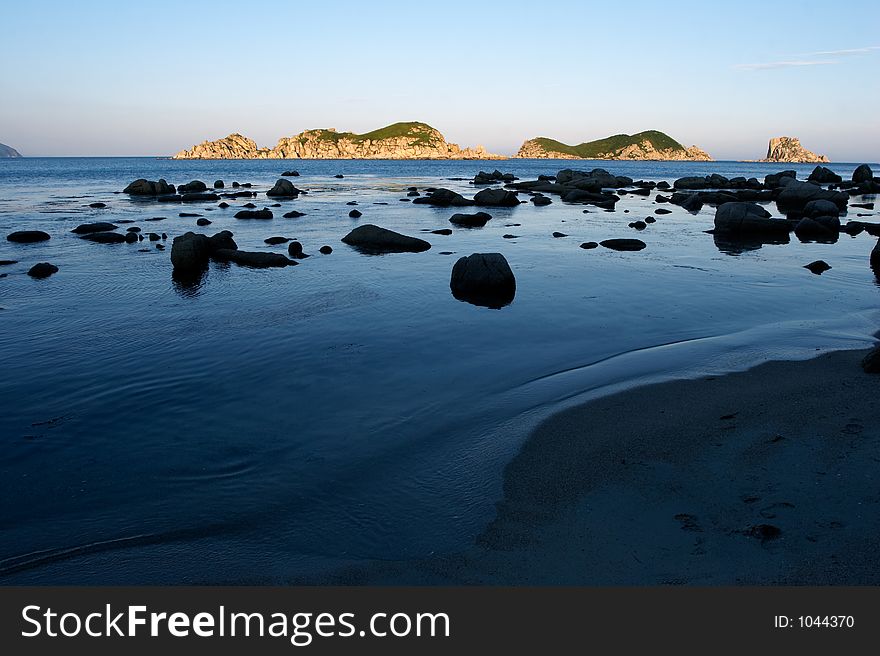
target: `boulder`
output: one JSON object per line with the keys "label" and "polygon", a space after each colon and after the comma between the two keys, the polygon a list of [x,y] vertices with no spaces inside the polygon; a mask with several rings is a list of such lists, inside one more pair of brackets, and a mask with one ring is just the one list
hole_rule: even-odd
{"label": "boulder", "polygon": [[267,220],[273,218],[273,213],[268,209],[265,208],[261,210],[241,210],[234,215],[234,218],[239,219],[254,219]]}
{"label": "boulder", "polygon": [[209,237],[205,235],[191,232],[187,232],[173,239],[171,253],[171,263],[175,272],[195,272],[204,269],[207,265],[211,252]]}
{"label": "boulder", "polygon": [[285,213],[282,218],[299,218],[306,215],[305,214],[305,213],[297,211],[290,211],[292,212]]}
{"label": "boulder", "polygon": [[95,209],[102,209],[107,207],[106,203],[100,202],[96,202],[89,204],[89,207]]}
{"label": "boulder", "polygon": [[877,346],[870,351],[863,359],[861,363],[864,372],[873,374],[880,373],[880,346]]}
{"label": "boulder", "polygon": [[452,206],[465,206],[474,205],[474,201],[465,198],[459,194],[450,190],[443,188],[439,188],[434,190],[431,194],[417,198],[413,200],[413,204],[429,204],[433,206],[445,207]]}
{"label": "boulder", "polygon": [[105,222],[97,222],[93,223],[88,223],[79,225],[70,232],[77,234],[85,234],[97,232],[103,232],[115,230],[119,227],[113,223]]}
{"label": "boulder", "polygon": [[212,259],[223,262],[232,262],[242,266],[253,268],[278,268],[296,265],[296,262],[281,254],[266,252],[252,252],[228,249],[220,249],[211,254]]}
{"label": "boulder", "polygon": [[[114,232],[94,232],[81,235],[82,239],[98,243],[107,244],[126,243],[126,235]],[[134,236],[136,241],[138,236],[133,233],[126,233]]]}
{"label": "boulder", "polygon": [[207,190],[207,185],[203,182],[199,180],[194,180],[189,183],[182,185],[177,188],[177,193],[182,194],[194,194],[204,192]]}
{"label": "boulder", "polygon": [[473,214],[456,213],[448,220],[453,224],[465,227],[483,227],[492,218],[491,215],[485,212],[478,212]]}
{"label": "boulder", "polygon": [[24,231],[17,231],[7,235],[7,240],[16,243],[33,243],[45,241],[51,238],[49,234],[45,232],[37,230],[26,230]]}
{"label": "boulder", "polygon": [[531,198],[531,202],[537,207],[544,206],[548,205],[552,203],[552,199],[542,195],[538,195]]}
{"label": "boulder", "polygon": [[475,253],[469,256],[460,258],[453,267],[450,282],[450,289],[455,298],[475,305],[493,308],[500,308],[512,302],[515,296],[516,284],[514,275],[505,257],[499,253]]}
{"label": "boulder", "polygon": [[589,250],[592,249],[598,248],[599,244],[598,243],[593,241],[588,241],[590,242],[584,242],[580,244],[580,248]]}
{"label": "boulder", "polygon": [[840,210],[836,204],[828,200],[815,200],[809,202],[804,206],[802,211],[804,216],[807,217],[812,218],[820,216],[839,216]]}
{"label": "boulder", "polygon": [[295,170],[290,170],[292,171],[286,171],[281,174],[282,176],[289,177],[298,177],[300,176],[299,172]]}
{"label": "boulder", "polygon": [[198,218],[196,222],[198,226],[199,226],[203,227],[211,224],[212,223],[209,219],[205,218]]}
{"label": "boulder", "polygon": [[355,209],[354,209],[349,212],[349,217],[352,218],[356,219],[361,217],[362,215],[363,214],[359,211]]}
{"label": "boulder", "polygon": [[807,182],[815,182],[821,184],[825,184],[838,183],[842,182],[842,177],[835,173],[826,167],[819,165],[818,164],[807,178]]}
{"label": "boulder", "polygon": [[426,241],[405,235],[370,224],[364,224],[349,232],[341,241],[364,252],[379,254],[385,253],[408,252],[420,252],[427,251],[432,246]]}
{"label": "boulder", "polygon": [[852,175],[852,182],[859,184],[859,183],[870,182],[873,180],[873,172],[871,168],[868,164],[862,164],[856,168]]}
{"label": "boulder", "polygon": [[798,222],[794,229],[796,236],[802,241],[823,241],[834,242],[838,240],[840,231],[840,219],[836,216],[818,216],[820,217],[810,218],[805,217]]}
{"label": "boulder", "polygon": [[51,263],[42,262],[34,265],[28,271],[26,274],[34,278],[41,279],[46,278],[58,272],[59,268]]}
{"label": "boulder", "polygon": [[645,242],[637,239],[609,239],[600,242],[600,245],[611,250],[622,251],[639,251],[645,248],[646,246]]}
{"label": "boulder", "polygon": [[678,205],[689,212],[694,213],[699,212],[704,204],[699,194],[691,194]]}
{"label": "boulder", "polygon": [[224,181],[219,179],[214,182],[213,187],[215,189],[223,189],[225,186]]}
{"label": "boulder", "polygon": [[296,259],[303,259],[309,257],[308,255],[303,252],[303,248],[302,244],[298,241],[292,241],[288,247],[288,252],[290,257]]}
{"label": "boulder", "polygon": [[323,245],[325,246],[320,247],[319,252],[325,255],[330,255],[333,251],[332,247],[328,245]]}
{"label": "boulder", "polygon": [[172,194],[176,193],[174,185],[169,185],[163,178],[156,181],[149,181],[145,179],[137,179],[128,185],[122,192],[130,195],[147,196],[155,196]]}
{"label": "boulder", "polygon": [[716,233],[730,236],[764,234],[789,234],[792,225],[785,219],[773,219],[768,211],[762,207],[753,203],[731,202],[719,206],[716,212],[714,223]]}
{"label": "boulder", "polygon": [[207,202],[221,199],[219,195],[212,193],[192,192],[190,193],[186,193],[179,197],[180,202]]}
{"label": "boulder", "polygon": [[239,248],[233,238],[233,233],[227,230],[223,230],[209,238],[209,249],[212,253],[217,250],[223,249],[228,250],[236,250]]}
{"label": "boulder", "polygon": [[808,269],[812,274],[820,275],[824,272],[832,268],[828,263],[823,260],[817,260],[806,265],[802,268]]}
{"label": "boulder", "polygon": [[277,245],[291,241],[291,239],[286,237],[280,236],[273,236],[268,238],[264,239],[264,243],[271,245]]}
{"label": "boulder", "polygon": [[270,190],[266,192],[266,196],[291,197],[297,197],[302,191],[298,189],[288,180],[282,178],[277,180],[274,186]]}
{"label": "boulder", "polygon": [[829,200],[843,210],[848,206],[849,195],[845,193],[827,190],[815,184],[807,182],[790,181],[776,197],[777,206],[784,214],[798,214],[809,202],[817,200]]}
{"label": "boulder", "polygon": [[796,171],[792,170],[786,170],[765,176],[764,186],[771,189],[783,186],[782,179],[786,178],[789,180],[796,180]]}

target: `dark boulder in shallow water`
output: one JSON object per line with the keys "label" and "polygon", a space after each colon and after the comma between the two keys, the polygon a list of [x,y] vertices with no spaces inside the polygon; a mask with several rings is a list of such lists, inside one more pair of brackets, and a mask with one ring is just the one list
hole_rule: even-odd
{"label": "dark boulder in shallow water", "polygon": [[824,272],[832,268],[828,263],[823,260],[817,260],[806,265],[802,268],[808,269],[812,274],[820,275]]}
{"label": "dark boulder in shallow water", "polygon": [[264,208],[263,210],[241,210],[233,216],[237,219],[256,219],[265,220],[272,219],[274,215],[269,209]]}
{"label": "dark boulder in shallow water", "polygon": [[296,265],[296,262],[283,255],[277,253],[259,252],[252,252],[228,249],[220,249],[212,253],[211,257],[217,261],[226,262],[232,262],[242,266],[253,268],[278,268]]}
{"label": "dark boulder in shallow water", "polygon": [[453,267],[450,282],[450,289],[455,298],[475,305],[497,309],[506,306],[514,300],[516,289],[515,277],[505,257],[499,253],[475,253],[469,256],[460,258]]}
{"label": "dark boulder in shallow water", "polygon": [[805,217],[795,226],[794,231],[797,237],[802,241],[815,241],[828,242],[832,243],[838,241],[841,226],[839,218],[836,216],[820,216],[813,218],[809,218]]}
{"label": "dark boulder in shallow water", "polygon": [[225,188],[225,184],[224,184],[223,180],[216,180],[213,185],[214,190],[215,189],[221,189]]}
{"label": "dark boulder in shallow water", "polygon": [[212,223],[209,219],[205,218],[199,218],[196,222],[198,226],[202,226],[203,227],[209,225]]}
{"label": "dark boulder in shallow water", "polygon": [[806,217],[813,218],[821,216],[838,216],[840,213],[840,208],[834,203],[828,200],[815,200],[807,203],[803,208],[803,215]]}
{"label": "dark boulder in shallow water", "polygon": [[639,251],[645,248],[646,246],[645,242],[637,239],[609,239],[600,242],[600,245],[606,248],[619,251]]}
{"label": "dark boulder in shallow water", "polygon": [[456,213],[448,220],[452,223],[459,226],[468,227],[483,227],[492,218],[491,215],[485,212],[479,212],[472,214]]}
{"label": "dark boulder in shallow water", "polygon": [[73,229],[71,232],[79,235],[99,232],[104,232],[116,230],[118,226],[112,223],[106,222],[96,222],[92,223],[82,224]]}
{"label": "dark boulder in shallow water", "polygon": [[171,260],[175,273],[191,274],[200,272],[205,269],[211,256],[218,250],[236,250],[237,246],[230,231],[223,231],[210,237],[203,234],[189,232],[174,238],[172,243]]}
{"label": "dark boulder in shallow water", "polygon": [[852,182],[856,183],[871,182],[873,179],[873,172],[871,168],[868,164],[862,164],[856,168],[852,176]]}
{"label": "dark boulder in shallow water", "polygon": [[106,203],[100,202],[96,202],[89,204],[89,207],[95,209],[102,209],[107,207]]}
{"label": "dark boulder in shallow water", "polygon": [[541,195],[536,196],[532,197],[531,201],[536,207],[545,206],[553,203],[549,197]]}
{"label": "dark boulder in shallow water", "polygon": [[768,211],[757,204],[741,202],[730,202],[719,206],[714,220],[715,234],[736,235],[777,234],[789,234],[792,225],[785,219],[773,219]]}
{"label": "dark boulder in shallow water", "polygon": [[849,199],[849,195],[841,192],[826,190],[816,184],[806,182],[791,181],[782,190],[776,198],[776,202],[780,211],[786,214],[799,214],[809,202],[819,200],[829,200],[842,210],[846,209]]}
{"label": "dark boulder in shallow water", "polygon": [[828,168],[823,166],[816,166],[807,179],[808,181],[823,184],[838,183],[842,182],[842,178]]}
{"label": "dark boulder in shallow water", "polygon": [[456,206],[454,207],[474,205],[474,201],[465,198],[460,194],[444,188],[437,188],[428,195],[417,198],[413,200],[413,204],[428,204],[441,207]]}
{"label": "dark boulder in shallow water", "polygon": [[499,207],[513,207],[519,205],[519,200],[516,193],[502,189],[485,189],[474,195],[474,204],[478,206]]}
{"label": "dark boulder in shallow water", "polygon": [[305,213],[297,211],[290,211],[292,212],[285,213],[282,218],[299,218],[306,215],[305,214]]}
{"label": "dark boulder in shallow water", "polygon": [[[114,232],[95,232],[81,235],[82,239],[98,243],[107,244],[114,244],[126,242],[126,235]],[[125,233],[129,235],[134,235],[136,241],[137,239],[136,234],[132,233]]]}
{"label": "dark boulder in shallow water", "polygon": [[24,231],[18,231],[11,233],[7,236],[7,240],[14,243],[35,243],[49,240],[51,238],[49,234],[45,232],[36,230],[28,230]]}
{"label": "dark boulder in shallow water", "polygon": [[880,373],[880,345],[871,350],[863,359],[861,363],[863,370],[867,373],[875,374]]}
{"label": "dark boulder in shallow water", "polygon": [[310,256],[304,253],[302,244],[298,241],[291,241],[288,247],[288,253],[291,258],[298,259],[302,259],[307,258]]}
{"label": "dark boulder in shallow water", "polygon": [[580,248],[590,250],[588,249],[593,249],[598,248],[599,244],[598,243],[593,241],[588,241],[590,242],[584,242],[580,244]]}
{"label": "dark boulder in shallow water", "polygon": [[26,274],[34,278],[41,279],[48,277],[59,271],[58,267],[50,263],[42,262],[44,263],[39,263],[30,268]]}
{"label": "dark boulder in shallow water", "polygon": [[403,252],[421,252],[429,250],[431,246],[429,242],[416,238],[408,236],[371,224],[366,224],[356,228],[340,240],[364,252],[377,254]]}
{"label": "dark boulder in shallow water", "polygon": [[354,209],[349,212],[348,216],[351,218],[359,218],[363,215],[362,214],[361,212],[355,209]]}
{"label": "dark boulder in shallow water", "polygon": [[699,194],[690,194],[678,205],[687,211],[693,213],[699,212],[702,208],[703,202]]}
{"label": "dark boulder in shallow water", "polygon": [[203,182],[199,180],[194,180],[189,183],[182,185],[177,188],[177,193],[182,194],[191,194],[203,192],[207,191],[207,185]]}
{"label": "dark boulder in shallow water", "polygon": [[280,236],[273,236],[268,238],[264,239],[264,243],[271,245],[277,245],[291,241],[291,239],[286,237]]}
{"label": "dark boulder in shallow water", "polygon": [[332,247],[328,245],[323,245],[319,250],[319,252],[325,255],[330,255],[333,251]]}
{"label": "dark boulder in shallow water", "polygon": [[286,171],[281,174],[282,176],[289,177],[299,177],[300,175],[298,171],[294,170],[289,170],[291,171]]}
{"label": "dark boulder in shallow water", "polygon": [[123,192],[130,195],[147,196],[155,196],[175,194],[176,192],[174,185],[169,185],[163,178],[156,181],[151,181],[144,179],[138,179],[128,185]]}
{"label": "dark boulder in shallow water", "polygon": [[266,192],[266,196],[283,197],[296,197],[302,192],[298,189],[288,180],[282,178],[277,180],[274,186],[270,190]]}
{"label": "dark boulder in shallow water", "polygon": [[450,229],[439,229],[435,230],[431,230],[430,233],[438,235],[447,236],[452,234],[452,230]]}

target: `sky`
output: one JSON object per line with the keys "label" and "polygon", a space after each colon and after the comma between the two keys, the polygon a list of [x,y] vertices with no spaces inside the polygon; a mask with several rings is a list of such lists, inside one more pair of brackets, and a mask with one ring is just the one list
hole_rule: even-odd
{"label": "sky", "polygon": [[84,0],[61,2],[32,1],[0,6],[0,141],[28,156],[113,156],[166,155],[237,131],[266,146],[306,129],[328,127],[361,133],[398,121],[425,121],[462,146],[483,145],[492,152],[512,155],[525,139],[544,135],[572,144],[618,134],[658,128],[687,146],[697,144],[718,159],[756,159],[765,156],[769,137],[798,136],[805,147],[837,161],[880,161],[880,89],[877,82],[880,48],[875,0],[836,3],[743,1],[721,7],[714,2],[572,2],[557,0],[545,7],[533,1],[282,2],[240,1],[120,3]]}

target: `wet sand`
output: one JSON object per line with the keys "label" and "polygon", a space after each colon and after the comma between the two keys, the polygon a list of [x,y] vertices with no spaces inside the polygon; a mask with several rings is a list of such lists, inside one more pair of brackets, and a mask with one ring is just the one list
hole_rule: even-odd
{"label": "wet sand", "polygon": [[859,364],[867,351],[843,351],[800,362],[771,362],[741,373],[688,381],[676,381],[634,389],[563,411],[539,425],[504,472],[504,496],[495,519],[465,553],[411,562],[377,563],[335,574],[331,582],[390,584],[602,585],[879,584],[880,574],[880,376],[865,374]]}

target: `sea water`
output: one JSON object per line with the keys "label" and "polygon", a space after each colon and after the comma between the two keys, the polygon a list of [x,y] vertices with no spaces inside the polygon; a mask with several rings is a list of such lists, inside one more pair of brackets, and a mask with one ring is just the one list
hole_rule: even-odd
{"label": "sea water", "polygon": [[[601,168],[637,179],[672,181],[686,175],[758,176],[792,167],[803,180],[813,166],[730,162],[414,161],[178,161],[148,158],[0,159],[0,259],[19,261],[0,270],[0,362],[0,584],[279,583],[315,580],[325,573],[369,560],[421,558],[465,548],[493,516],[504,467],[535,424],[555,410],[597,395],[647,382],[735,371],[771,359],[808,357],[828,350],[868,346],[880,322],[880,291],[867,262],[876,238],[844,235],[834,244],[792,242],[744,250],[717,243],[709,234],[715,209],[706,205],[696,216],[650,197],[624,196],[614,212],[558,201],[546,207],[491,208],[492,220],[482,229],[455,229],[451,236],[434,235],[456,210],[402,202],[408,187],[446,187],[469,196],[477,190],[467,182],[480,170],[500,169],[527,180],[565,168]],[[229,228],[241,249],[287,252],[262,240],[275,235],[297,238],[311,257],[285,269],[258,270],[213,263],[200,283],[182,286],[171,279],[171,239],[190,229],[211,234]],[[502,252],[517,277],[516,298],[507,308],[489,309],[458,301],[449,292],[449,276],[456,258],[476,252]],[[235,200],[225,211],[215,203],[165,204],[117,193],[139,177],[179,184],[195,179],[251,182],[259,198]],[[420,254],[364,255],[339,242],[350,229],[368,222],[429,240],[433,248]],[[167,236],[164,253],[152,243],[105,245],[83,241],[69,231],[82,222],[121,220]],[[310,193],[293,200],[266,199],[264,192],[290,167],[302,173],[291,182]],[[580,249],[580,242],[635,236],[648,244],[642,252]],[[281,201],[272,221],[235,220],[233,213],[249,200],[261,207]],[[5,241],[6,233],[39,228],[53,235],[49,242],[21,246]],[[24,275],[31,265],[44,260],[59,266],[59,273],[42,281]],[[660,207],[673,210],[639,233],[627,225]],[[821,258],[833,269],[817,277],[801,267]],[[850,208],[847,219],[878,221],[875,212]],[[178,212],[195,212],[213,222],[203,229]],[[856,163],[830,165],[848,179]],[[350,219],[348,201],[356,201],[362,218]],[[293,209],[306,213],[296,220],[281,217]]]}

